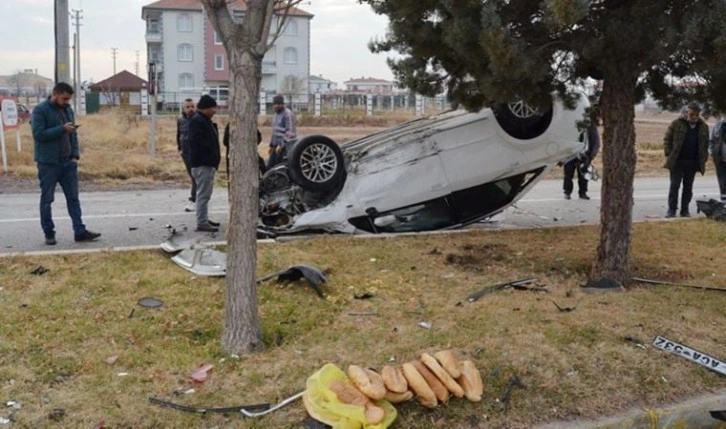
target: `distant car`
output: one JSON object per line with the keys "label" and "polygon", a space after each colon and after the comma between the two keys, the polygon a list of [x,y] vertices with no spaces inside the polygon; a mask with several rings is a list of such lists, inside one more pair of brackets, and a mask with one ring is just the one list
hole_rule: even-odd
{"label": "distant car", "polygon": [[413,120],[372,135],[352,141],[340,147],[330,138],[320,135],[306,136],[291,147],[286,162],[270,169],[261,179],[258,232],[262,237],[305,232],[371,233],[394,233],[458,228],[498,214],[516,202],[559,162],[570,158],[587,148],[580,129],[588,99],[583,95],[574,110],[567,110],[557,101],[546,112],[534,111],[522,103],[503,104],[493,109],[488,108],[474,113],[458,110]]}
{"label": "distant car", "polygon": [[18,123],[21,124],[31,121],[31,112],[25,105],[21,104],[13,97],[4,97],[0,96],[0,105],[2,100],[9,98],[14,100],[17,108],[18,118]]}

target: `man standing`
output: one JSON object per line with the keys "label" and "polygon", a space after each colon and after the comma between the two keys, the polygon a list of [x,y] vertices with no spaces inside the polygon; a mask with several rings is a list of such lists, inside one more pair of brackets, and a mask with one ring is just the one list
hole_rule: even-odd
{"label": "man standing", "polygon": [[212,232],[218,232],[219,223],[210,221],[208,217],[208,206],[213,190],[216,170],[218,169],[221,159],[217,125],[211,121],[216,112],[217,103],[213,97],[204,94],[197,104],[197,112],[192,116],[189,126],[190,158],[191,171],[196,184],[196,203],[197,231]]}
{"label": "man standing", "polygon": [[712,157],[716,170],[720,193],[720,200],[726,203],[726,122],[723,118],[717,122],[713,129],[709,146],[709,152]]}
{"label": "man standing", "polygon": [[186,206],[185,211],[190,212],[195,210],[196,204],[196,183],[192,175],[190,162],[189,158],[190,154],[189,139],[189,124],[195,112],[195,107],[194,102],[190,97],[184,100],[182,113],[177,122],[177,140],[178,150],[183,160],[187,172],[192,182],[191,191],[189,199],[189,204]]}
{"label": "man standing", "polygon": [[678,207],[678,193],[682,181],[683,186],[680,215],[684,217],[690,217],[689,204],[692,198],[694,178],[697,171],[704,173],[706,160],[708,153],[709,135],[708,126],[700,117],[700,106],[694,102],[687,106],[686,118],[679,117],[671,123],[664,137],[664,153],[667,159],[664,168],[670,169],[670,186],[668,198],[668,210],[665,218],[674,218]]}
{"label": "man standing", "polygon": [[65,196],[68,213],[72,221],[75,242],[82,242],[96,240],[102,234],[88,231],[82,221],[78,184],[78,162],[80,158],[79,146],[74,115],[69,103],[74,91],[70,85],[61,81],[53,88],[51,96],[33,109],[32,120],[32,130],[34,141],[34,159],[36,163],[41,192],[40,203],[40,219],[47,246],[57,244],[51,206],[54,200],[56,185],[60,184]]}
{"label": "man standing", "polygon": [[267,167],[268,170],[282,161],[282,152],[285,148],[283,143],[296,139],[296,119],[294,113],[289,108],[285,107],[284,97],[280,95],[273,96],[273,109],[275,112],[272,123],[272,136],[269,147],[269,155]]}
{"label": "man standing", "polygon": [[564,178],[563,187],[565,199],[571,199],[571,194],[574,188],[573,179],[576,171],[578,178],[578,193],[580,199],[588,200],[591,198],[587,195],[588,189],[588,179],[584,176],[592,161],[599,151],[600,145],[600,139],[596,125],[590,124],[586,130],[587,138],[587,149],[576,157],[564,164]]}

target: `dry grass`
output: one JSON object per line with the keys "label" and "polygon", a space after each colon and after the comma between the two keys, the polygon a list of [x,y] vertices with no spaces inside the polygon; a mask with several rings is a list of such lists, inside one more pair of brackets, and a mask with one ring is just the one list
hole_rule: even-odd
{"label": "dry grass", "polygon": [[[79,118],[83,125],[78,131],[82,149],[82,161],[80,165],[81,181],[110,186],[130,184],[186,185],[188,180],[185,170],[176,150],[176,117],[163,116],[158,119],[156,159],[151,159],[149,143],[150,124],[148,119],[141,119],[129,114],[108,112]],[[366,117],[361,111],[352,111],[348,113],[317,118],[312,116],[299,116],[299,136],[318,134],[327,135],[337,142],[342,143],[377,132],[412,118],[410,115],[390,113]],[[663,168],[662,139],[668,122],[648,122],[640,121],[636,123],[638,159],[636,176],[661,176],[666,173]],[[36,170],[32,155],[32,139],[29,126],[25,125],[20,128],[24,150],[19,154],[15,148],[15,133],[7,134],[8,143],[9,172],[14,175],[27,178],[35,178]],[[263,134],[263,142],[270,141],[269,118],[260,120],[260,128]],[[642,115],[643,119],[667,121],[673,118],[671,114],[656,115]],[[228,121],[228,117],[219,115],[215,120],[222,130]],[[549,178],[561,178],[561,170],[556,168]],[[262,143],[259,148],[262,155],[266,158],[266,145]],[[596,157],[596,166],[602,172],[601,157]]]}
{"label": "dry grass", "polygon": [[[237,358],[224,355],[220,350],[225,280],[195,277],[175,265],[161,251],[0,258],[0,304],[4,308],[0,330],[0,400],[21,402],[14,427],[93,427],[103,421],[106,427],[191,427],[294,428],[306,415],[300,402],[255,421],[237,415],[199,415],[155,407],[146,400],[152,396],[201,407],[277,402],[303,389],[306,378],[328,361],[343,368],[352,363],[379,368],[393,359],[400,364],[425,352],[451,347],[459,356],[473,359],[485,380],[485,398],[478,405],[453,398],[448,405],[429,412],[415,403],[401,404],[395,428],[526,428],[549,420],[604,417],[634,406],[650,406],[726,386],[725,379],[699,366],[647,346],[659,334],[723,359],[726,355],[726,332],[722,329],[724,293],[673,287],[632,285],[625,294],[589,295],[581,290],[597,240],[596,226],[522,231],[475,232],[382,239],[327,237],[258,247],[258,273],[262,275],[305,262],[328,270],[327,299],[322,301],[303,283],[281,286],[271,282],[259,286],[259,306],[266,351]],[[633,263],[637,276],[723,287],[726,281],[721,259],[713,252],[726,246],[726,233],[721,224],[706,219],[634,225]],[[465,297],[483,286],[533,275],[550,293],[503,290],[470,304]],[[208,382],[194,386],[189,374],[202,363],[215,364]],[[512,389],[508,414],[499,399],[512,375],[518,375],[525,387]],[[146,295],[162,299],[165,305],[157,310],[140,309],[135,302]],[[29,273],[40,264],[51,270],[40,277]],[[48,419],[54,409],[64,409],[65,415],[54,422]],[[635,336],[647,344],[643,349],[623,339]],[[366,292],[376,295],[371,300],[356,300],[353,295]],[[434,324],[429,330],[417,326],[422,320]],[[119,356],[115,365],[104,362],[109,356]],[[554,303],[575,311],[559,312]],[[350,315],[375,311],[375,316]],[[195,393],[179,394],[194,387]]]}

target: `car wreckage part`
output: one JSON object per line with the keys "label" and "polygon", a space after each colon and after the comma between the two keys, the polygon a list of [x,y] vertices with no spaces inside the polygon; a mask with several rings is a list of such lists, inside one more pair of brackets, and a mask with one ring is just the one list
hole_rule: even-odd
{"label": "car wreckage part", "polygon": [[319,135],[314,135],[302,139],[294,145],[287,161],[291,180],[304,189],[317,192],[332,189],[344,176],[344,159],[340,147],[330,138]]}
{"label": "car wreckage part", "polygon": [[504,282],[489,286],[483,288],[476,292],[471,294],[467,297],[467,301],[474,302],[478,300],[482,297],[493,292],[510,287],[514,287],[519,286],[528,285],[537,280],[534,278],[529,278],[525,278],[513,281]]}
{"label": "car wreckage part", "polygon": [[652,345],[657,348],[671,353],[684,358],[709,369],[723,376],[726,376],[726,363],[716,358],[710,356],[686,346],[661,336],[656,336],[653,341]]}
{"label": "car wreckage part", "polygon": [[270,404],[261,404],[247,405],[228,407],[219,407],[215,408],[209,407],[197,407],[182,405],[152,397],[149,397],[149,403],[163,407],[170,408],[182,411],[202,414],[209,413],[226,413],[237,412],[243,410],[247,410],[251,412],[268,410],[270,408]]}
{"label": "car wreckage part", "polygon": [[503,103],[493,107],[492,110],[497,121],[503,130],[513,137],[523,140],[533,139],[543,134],[549,127],[553,117],[553,110],[551,106],[545,113],[532,108],[522,101],[507,104]]}
{"label": "car wreckage part", "polygon": [[302,397],[305,392],[306,391],[302,391],[286,399],[274,406],[264,411],[258,412],[249,412],[244,408],[240,409],[240,412],[247,417],[260,417],[270,413],[287,405]]}

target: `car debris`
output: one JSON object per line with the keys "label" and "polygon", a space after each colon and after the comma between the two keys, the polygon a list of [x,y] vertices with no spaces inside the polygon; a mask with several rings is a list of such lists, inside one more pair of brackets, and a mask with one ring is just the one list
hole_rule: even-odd
{"label": "car debris", "polygon": [[270,408],[270,404],[266,403],[262,404],[246,405],[227,407],[196,407],[183,405],[163,400],[153,397],[149,397],[149,402],[152,404],[181,411],[203,414],[210,413],[226,413],[239,412],[243,409],[250,410],[248,411],[266,410]]}
{"label": "car debris", "polygon": [[39,276],[44,274],[49,271],[51,271],[49,269],[41,265],[40,265],[34,269],[34,270],[30,272],[30,274]]}
{"label": "car debris", "polygon": [[665,285],[676,286],[690,288],[705,290],[710,290],[715,291],[726,292],[726,288],[713,287],[709,286],[697,285],[693,284],[681,283],[657,280],[645,279],[647,278],[632,277],[631,280],[644,283]]}
{"label": "car debris", "polygon": [[471,294],[467,297],[467,301],[474,302],[486,295],[494,292],[500,290],[510,287],[518,287],[528,285],[536,281],[536,278],[530,278],[524,278],[512,281],[504,282],[489,286],[487,286],[476,292]]}
{"label": "car debris", "polygon": [[354,233],[402,233],[460,228],[499,214],[516,202],[561,161],[569,160],[587,148],[587,142],[579,140],[583,130],[587,98],[583,93],[571,111],[556,99],[547,110],[515,109],[520,103],[505,104],[473,112],[454,110],[433,116],[415,119],[340,146],[327,136],[313,135],[301,139],[292,146],[286,161],[268,170],[260,180],[258,234],[270,237],[303,232]]}
{"label": "car debris", "polygon": [[210,364],[202,364],[194,370],[190,376],[192,380],[196,383],[201,384],[205,382],[209,378],[208,372],[214,368],[214,365]]}
{"label": "car debris", "polygon": [[676,342],[661,336],[656,336],[653,341],[652,345],[657,348],[671,353],[684,358],[704,367],[721,375],[726,377],[726,363],[718,359]]}
{"label": "car debris", "polygon": [[417,325],[422,328],[427,329],[432,329],[433,325],[432,323],[424,321],[422,321],[417,324]]}
{"label": "car debris", "polygon": [[277,276],[277,282],[294,282],[300,280],[301,278],[305,278],[310,286],[317,294],[321,298],[325,298],[325,294],[320,287],[321,284],[326,282],[326,278],[323,272],[319,269],[313,266],[305,265],[295,265],[285,270],[272,274],[268,275],[256,280],[256,284],[260,284]]}
{"label": "car debris", "polygon": [[244,408],[240,409],[240,412],[247,417],[251,418],[264,416],[291,403],[300,398],[304,395],[305,391],[302,391],[288,398],[273,406],[266,410],[258,412],[251,412]]}
{"label": "car debris", "polygon": [[562,307],[559,305],[553,299],[552,302],[555,306],[560,312],[571,312],[573,311],[578,307],[576,306],[569,307],[569,306]]}
{"label": "car debris", "polygon": [[726,421],[726,410],[719,410],[715,411],[709,411],[709,415],[710,414],[712,418],[723,421]]}
{"label": "car debris", "polygon": [[524,385],[516,374],[513,374],[510,378],[504,391],[499,398],[499,402],[501,403],[504,414],[508,414],[511,407],[511,396],[512,392],[515,387],[519,387],[524,388]]}
{"label": "car debris", "polygon": [[145,308],[158,308],[162,306],[163,305],[163,301],[159,299],[150,297],[145,297],[138,300],[138,305]]}
{"label": "car debris", "polygon": [[226,253],[208,248],[193,248],[182,250],[170,259],[181,267],[197,275],[202,276],[220,277],[226,275],[227,259]]}
{"label": "car debris", "polygon": [[624,341],[632,343],[637,347],[644,349],[646,349],[646,348],[643,341],[636,337],[630,336],[626,336],[622,338]]}
{"label": "car debris", "polygon": [[726,221],[726,205],[723,201],[719,201],[715,199],[696,199],[697,213],[703,213],[709,218],[719,221]]}

